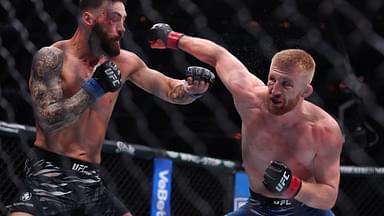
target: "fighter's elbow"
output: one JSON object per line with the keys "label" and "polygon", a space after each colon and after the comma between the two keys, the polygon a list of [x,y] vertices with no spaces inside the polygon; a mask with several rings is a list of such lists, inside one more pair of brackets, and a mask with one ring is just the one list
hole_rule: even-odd
{"label": "fighter's elbow", "polygon": [[63,114],[62,110],[54,109],[40,109],[39,108],[38,113],[39,120],[45,123],[45,125],[54,125],[63,120]]}
{"label": "fighter's elbow", "polygon": [[326,205],[326,209],[330,209],[333,208],[336,204],[337,200],[337,196],[338,194],[336,190],[333,195],[329,198],[329,202],[327,207]]}
{"label": "fighter's elbow", "polygon": [[299,192],[295,198],[299,201],[310,207],[318,209],[329,210],[333,208],[336,203],[337,197],[337,188],[328,185],[320,184],[322,185],[308,184],[303,184],[302,186],[302,190]]}
{"label": "fighter's elbow", "polygon": [[329,210],[333,208],[335,206],[336,202],[336,198],[332,199],[326,200],[321,204],[320,204],[318,208],[321,209],[325,210]]}
{"label": "fighter's elbow", "polygon": [[71,122],[73,121],[73,117],[69,115],[66,115],[66,112],[62,109],[58,109],[50,107],[48,110],[48,108],[44,109],[38,109],[36,115],[38,121],[41,128],[46,132],[50,132],[55,131],[67,125]]}
{"label": "fighter's elbow", "polygon": [[309,205],[315,208],[321,209],[324,210],[329,210],[333,208],[335,206],[337,198],[337,193],[331,193],[321,197],[318,197],[318,199],[314,200],[314,202],[310,204]]}

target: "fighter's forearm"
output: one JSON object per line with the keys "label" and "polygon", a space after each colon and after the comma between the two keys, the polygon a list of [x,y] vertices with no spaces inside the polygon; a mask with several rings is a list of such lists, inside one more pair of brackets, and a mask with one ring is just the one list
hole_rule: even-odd
{"label": "fighter's forearm", "polygon": [[232,94],[236,94],[243,89],[250,88],[254,88],[253,84],[260,85],[264,85],[262,81],[249,72],[245,66],[234,56],[225,48],[211,41],[204,39],[195,37],[185,36],[179,39],[179,48],[184,51],[192,55],[197,58],[201,61],[210,65],[215,68],[215,70],[220,79],[226,87],[230,90]]}
{"label": "fighter's forearm", "polygon": [[37,116],[39,121],[42,128],[48,131],[56,130],[60,128],[64,127],[70,124],[76,120],[89,106],[91,104],[95,101],[95,98],[90,95],[84,89],[80,89],[77,93],[68,99],[64,99],[54,103],[45,106],[40,104],[36,106]]}
{"label": "fighter's forearm", "polygon": [[180,38],[179,42],[178,47],[184,51],[192,55],[201,61],[215,67],[217,63],[220,59],[220,55],[226,50],[224,48],[211,41],[205,39],[188,36],[183,36],[185,37]]}
{"label": "fighter's forearm", "polygon": [[300,191],[295,197],[295,199],[311,207],[320,209],[329,210],[335,205],[337,197],[337,189],[329,185],[323,184],[318,184],[306,182],[302,181],[302,186]]}

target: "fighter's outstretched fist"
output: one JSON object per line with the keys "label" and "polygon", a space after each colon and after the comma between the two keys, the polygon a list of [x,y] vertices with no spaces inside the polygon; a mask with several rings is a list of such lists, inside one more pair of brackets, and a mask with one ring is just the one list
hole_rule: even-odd
{"label": "fighter's outstretched fist", "polygon": [[184,34],[177,32],[173,31],[171,27],[167,24],[163,23],[158,23],[154,25],[153,25],[149,31],[149,41],[151,48],[159,48],[157,49],[171,48],[175,49],[178,48],[178,42],[181,37],[185,35]]}

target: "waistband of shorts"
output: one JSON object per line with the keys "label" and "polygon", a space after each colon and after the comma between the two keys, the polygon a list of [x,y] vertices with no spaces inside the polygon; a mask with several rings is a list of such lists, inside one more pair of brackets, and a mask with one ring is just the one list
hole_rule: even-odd
{"label": "waistband of shorts", "polygon": [[100,165],[95,163],[91,163],[89,162],[65,156],[52,152],[45,150],[35,146],[33,146],[27,157],[33,160],[38,160],[42,159],[51,162],[59,167],[72,169],[81,167],[85,167],[88,169],[92,169],[96,171],[100,170]]}
{"label": "waistband of shorts", "polygon": [[266,197],[260,194],[253,192],[250,188],[250,195],[251,199],[257,200],[266,205],[273,206],[278,206],[282,207],[295,206],[302,205],[302,203],[294,199],[283,199]]}

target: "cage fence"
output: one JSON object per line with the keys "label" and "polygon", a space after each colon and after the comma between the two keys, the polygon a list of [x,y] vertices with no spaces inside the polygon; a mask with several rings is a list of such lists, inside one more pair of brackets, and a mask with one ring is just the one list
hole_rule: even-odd
{"label": "cage fence", "polygon": [[[126,205],[137,215],[150,215],[152,195],[151,190],[153,182],[153,158],[167,158],[174,161],[171,196],[171,209],[172,215],[210,216],[215,215],[223,215],[233,209],[234,195],[234,173],[241,170],[241,166],[236,162],[159,149],[116,141],[106,140],[103,149],[102,158],[101,175],[108,188]],[[369,216],[384,215],[384,167],[373,167],[341,166],[341,179],[339,196],[336,205],[333,209],[334,213],[339,216],[349,216],[360,215]],[[33,142],[34,128],[22,125],[0,122],[0,146],[1,150],[0,159],[0,215],[6,215],[6,208],[23,188],[24,163],[26,155]]]}

